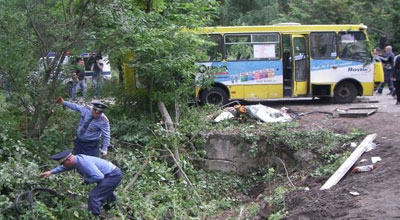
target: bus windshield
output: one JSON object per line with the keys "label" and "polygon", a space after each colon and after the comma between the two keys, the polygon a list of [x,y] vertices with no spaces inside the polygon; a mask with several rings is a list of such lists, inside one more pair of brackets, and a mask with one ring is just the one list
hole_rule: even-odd
{"label": "bus windshield", "polygon": [[371,59],[371,54],[368,50],[366,38],[363,32],[339,32],[338,36],[339,40],[339,57],[342,59],[346,59],[362,61],[369,60]]}

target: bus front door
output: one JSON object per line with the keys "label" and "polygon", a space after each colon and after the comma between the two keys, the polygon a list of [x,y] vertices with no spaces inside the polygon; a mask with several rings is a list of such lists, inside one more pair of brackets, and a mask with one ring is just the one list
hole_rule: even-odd
{"label": "bus front door", "polygon": [[306,96],[308,93],[308,66],[309,58],[307,51],[306,40],[303,35],[292,35],[292,59],[296,62],[292,62],[294,73],[293,71],[294,76],[293,89],[293,97],[297,97]]}

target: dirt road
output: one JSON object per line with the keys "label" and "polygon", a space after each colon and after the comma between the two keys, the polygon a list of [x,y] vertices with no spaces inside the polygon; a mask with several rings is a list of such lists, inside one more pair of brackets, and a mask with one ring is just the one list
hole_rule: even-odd
{"label": "dirt road", "polygon": [[[337,109],[343,109],[351,107],[364,107],[377,106],[379,111],[369,117],[359,118],[329,118],[321,114],[309,114],[298,121],[305,128],[322,127],[341,133],[350,131],[354,128],[360,129],[369,133],[377,133],[377,137],[374,142],[377,144],[377,148],[369,152],[363,154],[360,159],[364,158],[370,160],[364,164],[371,164],[370,159],[373,156],[379,156],[383,160],[377,163],[377,169],[366,173],[356,173],[348,172],[338,184],[329,190],[321,191],[319,189],[329,177],[319,179],[315,178],[309,178],[303,184],[311,189],[308,191],[297,191],[290,194],[286,199],[288,212],[287,219],[360,219],[374,220],[379,219],[400,219],[400,130],[399,126],[400,122],[400,105],[395,105],[396,100],[389,95],[372,96],[369,100],[378,100],[380,103],[355,103],[342,105],[334,104],[319,104],[312,101],[307,102],[290,104],[288,107],[297,112],[324,111],[333,112]],[[357,192],[361,195],[354,196],[349,193],[351,191]],[[384,91],[384,95],[389,91]],[[358,160],[356,164],[360,164]]]}

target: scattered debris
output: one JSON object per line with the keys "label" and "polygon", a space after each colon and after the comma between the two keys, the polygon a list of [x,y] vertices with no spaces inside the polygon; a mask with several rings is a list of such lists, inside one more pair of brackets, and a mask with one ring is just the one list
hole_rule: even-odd
{"label": "scattered debris", "polygon": [[366,165],[364,166],[358,166],[353,169],[352,172],[356,173],[367,172],[371,171],[377,168],[375,165]]}
{"label": "scattered debris", "polygon": [[358,97],[352,102],[355,103],[379,103],[379,101],[377,100],[371,99],[367,97]]}
{"label": "scattered debris", "polygon": [[291,120],[293,120],[292,119],[288,113],[272,108],[259,104],[255,105],[245,106],[248,115],[252,118],[260,120],[264,122],[287,122]]}
{"label": "scattered debris", "polygon": [[376,148],[377,145],[375,143],[371,142],[367,147],[365,150],[365,152],[368,152]]}
{"label": "scattered debris", "polygon": [[355,191],[350,191],[349,194],[355,196],[357,196],[361,194]]}
{"label": "scattered debris", "polygon": [[382,160],[381,159],[380,157],[379,157],[371,157],[371,162],[374,164]]}
{"label": "scattered debris", "polygon": [[218,116],[214,119],[214,122],[220,122],[220,121],[232,118],[234,118],[234,115],[231,113],[227,111],[228,112],[223,112]]}
{"label": "scattered debris", "polygon": [[240,116],[257,120],[264,122],[286,122],[292,120],[291,116],[287,112],[289,108],[282,108],[282,110],[279,110],[272,108],[259,104],[255,105],[251,105],[247,106],[241,105],[235,105],[233,109],[232,107],[225,108],[223,112],[217,117],[213,120],[216,122],[232,118],[236,116],[240,117]]}
{"label": "scattered debris", "polygon": [[373,141],[376,137],[378,135],[374,133],[367,136],[361,143],[346,160],[335,172],[325,183],[320,189],[321,190],[329,189],[333,186],[337,184],[341,179],[348,171],[354,164],[365,151],[365,150]]}
{"label": "scattered debris", "polygon": [[350,146],[353,148],[357,147],[357,143],[353,142],[351,142]]}
{"label": "scattered debris", "polygon": [[317,113],[322,114],[328,115],[332,117],[335,117],[333,113],[324,111],[315,111],[309,112],[297,113],[299,114],[292,112],[289,108],[287,112],[290,112],[295,114],[296,115],[292,118],[294,119],[298,119],[296,118],[302,117],[308,115]]}
{"label": "scattered debris", "polygon": [[367,159],[362,159],[361,158],[360,163],[363,163],[367,161]]}
{"label": "scattered debris", "polygon": [[314,111],[310,112],[300,113],[299,116],[303,116],[311,114],[320,113],[321,114],[325,114],[333,116],[333,113],[324,111]]}
{"label": "scattered debris", "polygon": [[371,115],[378,111],[378,107],[359,107],[357,108],[339,109],[337,109],[339,117],[348,117],[352,118],[361,117],[366,117]]}

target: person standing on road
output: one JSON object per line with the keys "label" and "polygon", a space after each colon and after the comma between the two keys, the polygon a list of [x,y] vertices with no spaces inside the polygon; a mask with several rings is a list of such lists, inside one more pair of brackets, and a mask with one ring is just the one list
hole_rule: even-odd
{"label": "person standing on road", "polygon": [[392,51],[392,47],[389,45],[385,47],[385,52],[384,56],[380,56],[379,58],[383,64],[384,70],[384,82],[379,85],[377,92],[378,94],[382,94],[383,89],[386,83],[387,84],[388,84],[390,92],[389,91],[388,95],[392,95],[394,91],[393,80],[392,82],[393,69],[394,55]]}
{"label": "person standing on road", "polygon": [[109,204],[115,201],[116,197],[114,193],[122,178],[122,173],[120,169],[112,163],[106,160],[99,158],[80,154],[76,155],[72,154],[72,150],[67,150],[51,156],[50,158],[59,162],[60,165],[49,171],[44,172],[40,174],[40,178],[46,178],[53,174],[55,174],[74,169],[82,176],[85,184],[97,183],[97,186],[94,187],[89,194],[88,207],[89,211],[96,216],[101,215],[101,207],[104,203]]}
{"label": "person standing on road", "polygon": [[[79,123],[76,131],[77,135],[74,141],[74,154],[83,154],[92,156],[99,157],[99,150],[103,156],[107,156],[107,151],[110,144],[110,128],[109,121],[105,114],[103,113],[107,106],[100,102],[92,102],[93,107],[86,106],[82,106],[74,103],[65,101],[62,97],[58,97],[56,102],[72,110],[77,111],[81,115]],[[102,139],[102,147],[103,148],[99,149],[99,143],[101,137]]]}
{"label": "person standing on road", "polygon": [[103,68],[103,64],[101,61],[101,56],[96,56],[95,61],[92,65],[91,67],[91,71],[93,71],[93,77],[92,77],[94,89],[94,98],[101,97],[102,97],[103,79],[102,72]]}
{"label": "person standing on road", "polygon": [[399,55],[396,59],[394,68],[394,72],[393,79],[395,86],[395,91],[397,102],[394,104],[399,105],[400,105],[400,57]]}
{"label": "person standing on road", "polygon": [[86,92],[85,75],[85,66],[83,58],[81,58],[78,60],[78,64],[76,67],[73,71],[72,76],[73,80],[72,95],[71,93],[72,100],[76,100],[77,92],[77,87],[79,86],[82,92],[83,97],[85,100],[86,96]]}

